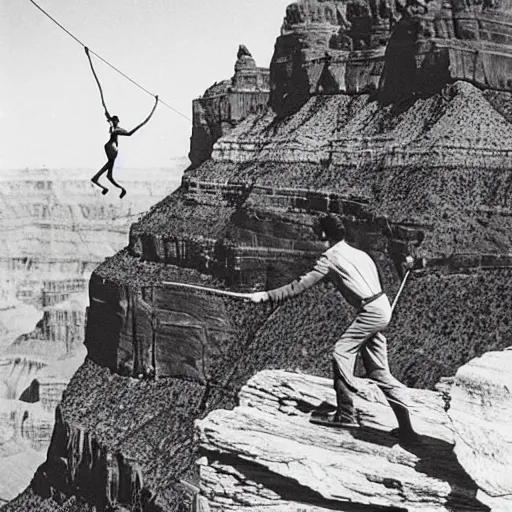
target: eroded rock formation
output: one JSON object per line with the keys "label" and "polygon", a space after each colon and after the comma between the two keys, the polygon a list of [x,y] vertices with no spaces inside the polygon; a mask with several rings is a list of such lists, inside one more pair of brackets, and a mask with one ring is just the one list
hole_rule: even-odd
{"label": "eroded rock formation", "polygon": [[491,497],[487,502],[494,508],[506,510],[512,508],[512,476],[510,470],[512,458],[512,432],[510,428],[512,417],[512,379],[510,371],[510,365],[512,361],[512,347],[502,352],[489,352],[465,365],[457,371],[451,391],[451,406],[449,412],[456,439],[455,454],[468,473],[485,493]]}
{"label": "eroded rock formation", "polygon": [[[216,143],[211,160],[185,175],[181,189],[154,208],[151,214],[131,228],[129,248],[104,264],[91,279],[91,314],[86,341],[91,359],[116,371],[139,375],[152,365],[159,376],[205,378],[203,367],[225,347],[251,336],[249,328],[240,333],[224,300],[164,285],[165,281],[180,281],[213,286],[225,285],[244,289],[279,286],[308,268],[322,249],[311,229],[315,216],[322,212],[338,212],[348,220],[349,240],[369,251],[380,265],[386,289],[393,291],[399,285],[395,262],[409,252],[427,258],[427,271],[414,275],[403,295],[390,334],[394,368],[409,384],[433,386],[441,376],[451,373],[485,348],[507,346],[509,295],[495,291],[505,290],[511,278],[508,249],[511,245],[508,187],[508,133],[512,131],[507,120],[495,110],[484,94],[469,84],[456,83],[449,101],[439,95],[419,100],[403,112],[395,113],[392,106],[383,108],[366,98],[342,96],[312,98],[295,117],[281,121],[271,112],[249,118]],[[321,360],[352,313],[329,292],[321,301],[324,291],[313,290],[259,320],[257,343],[277,335],[291,341],[299,350],[284,349],[294,365],[301,357],[298,352],[315,346]],[[306,371],[321,372],[326,362],[300,361]],[[176,366],[176,340],[186,340],[186,353]],[[481,297],[485,296],[491,314],[480,315]],[[464,128],[457,128],[469,119],[473,121]],[[454,347],[446,355],[444,344]],[[465,351],[454,348],[464,342]]]}
{"label": "eroded rock formation", "polygon": [[[323,249],[312,228],[319,213],[339,213],[347,224],[349,242],[368,251],[379,265],[385,290],[392,296],[399,286],[398,262],[408,253],[427,259],[426,269],[411,276],[387,333],[393,373],[410,386],[432,388],[442,376],[453,376],[462,365],[489,350],[500,350],[511,344],[510,320],[512,275],[511,155],[512,105],[511,92],[490,90],[501,75],[491,57],[487,83],[480,83],[462,58],[469,47],[475,62],[501,44],[506,61],[507,43],[491,34],[496,24],[481,21],[501,13],[506,27],[509,6],[458,6],[460,11],[474,13],[490,40],[484,44],[464,33],[468,17],[435,19],[436,38],[423,31],[436,4],[405,4],[307,2],[290,9],[271,64],[271,109],[250,114],[214,143],[210,159],[203,162],[214,139],[195,140],[207,150],[184,175],[182,186],[131,227],[128,246],[95,269],[89,284],[90,303],[85,340],[89,357],[70,382],[56,413],[56,423],[46,463],[36,473],[31,489],[5,509],[10,512],[29,507],[76,511],[91,507],[154,512],[206,507],[196,490],[203,484],[219,507],[265,507],[295,506],[297,485],[291,473],[305,468],[284,454],[262,469],[252,465],[248,483],[229,457],[203,467],[203,481],[195,464],[199,446],[193,434],[195,420],[206,418],[200,441],[209,452],[236,452],[243,443],[235,413],[212,411],[235,408],[238,391],[261,369],[286,369],[326,378],[329,374],[331,347],[354,314],[329,284],[321,285],[274,309],[172,285],[176,282],[244,291],[280,286],[310,267]],[[325,451],[338,461],[354,452],[367,469],[358,473],[368,487],[346,482],[341,496],[321,477],[315,476],[315,490],[301,490],[300,498],[311,511],[335,507],[365,511],[379,507],[488,510],[477,495],[478,487],[456,461],[440,394],[426,391],[412,392],[426,410],[427,452],[402,453],[382,430],[390,426],[377,403],[366,404],[371,436]],[[275,435],[277,414],[289,413],[288,438],[305,431],[304,443],[313,435],[296,400],[284,389],[257,392],[264,414],[243,408],[246,421],[261,420]],[[421,69],[436,71],[430,89],[404,91],[407,101],[375,96],[371,91],[406,78],[418,82],[393,63],[402,49],[401,34],[405,37],[406,63],[416,61]],[[283,488],[262,493],[256,477],[277,471]],[[236,484],[247,489],[247,500],[219,495],[215,477],[229,490]],[[257,79],[250,55],[242,48],[237,65]],[[222,98],[229,98],[227,82],[211,89]],[[334,54],[342,65],[332,65],[341,81],[324,65]],[[416,29],[423,39],[411,52],[410,34]],[[381,460],[392,477],[374,472],[375,460]],[[332,433],[317,429],[327,445],[337,443]],[[234,422],[232,431],[223,432],[218,418]],[[320,52],[320,66],[309,59],[308,52]],[[339,84],[354,83],[355,90],[333,86],[332,78]],[[352,49],[329,47],[344,44],[351,37]],[[348,26],[339,34],[344,15]],[[318,459],[314,467],[323,475]],[[473,51],[480,43],[483,54]]]}
{"label": "eroded rock formation", "polygon": [[237,54],[237,58],[234,68],[235,73],[231,79],[216,83],[206,90],[202,97],[194,100],[192,105],[193,113],[193,122],[191,142],[189,157],[194,167],[210,158],[214,143],[250,114],[264,110],[268,102],[270,89],[269,80],[269,69],[257,67],[254,59],[249,51],[244,45],[240,45]]}
{"label": "eroded rock formation", "polygon": [[313,94],[376,93],[383,103],[407,99],[415,95],[429,95],[442,89],[446,83],[458,80],[466,80],[478,86],[500,90],[509,90],[512,59],[510,46],[512,19],[507,2],[480,1],[436,0],[427,3],[422,0],[330,0],[299,0],[288,7],[270,68],[272,88],[270,102],[275,111],[282,115],[297,111]]}
{"label": "eroded rock formation", "polygon": [[[321,250],[311,228],[319,212],[337,211],[348,221],[350,241],[370,251],[381,269],[386,290],[396,290],[399,281],[394,261],[410,250],[427,257],[427,270],[410,278],[389,333],[393,371],[410,385],[433,386],[441,375],[454,374],[459,366],[488,349],[508,346],[510,295],[503,292],[510,286],[508,199],[497,183],[508,184],[507,154],[502,136],[509,129],[508,120],[496,111],[485,95],[469,84],[458,83],[448,99],[440,95],[419,100],[402,112],[370,102],[367,98],[315,97],[295,116],[283,122],[271,113],[250,117],[217,143],[211,160],[185,175],[182,188],[154,207],[149,215],[131,228],[129,248],[104,262],[89,281],[91,302],[86,337],[89,359],[74,378],[58,410],[57,423],[48,459],[34,481],[34,489],[63,503],[73,494],[101,508],[120,504],[132,510],[174,510],[178,503],[193,502],[199,479],[193,464],[197,450],[192,434],[193,420],[219,408],[233,408],[237,390],[254,374],[264,368],[291,368],[318,375],[327,375],[332,344],[350,320],[351,312],[330,286],[319,286],[275,310],[164,284],[175,281],[242,290],[281,285],[309,267]],[[438,494],[427,499],[447,509],[451,485],[443,483]],[[476,488],[467,476],[462,477],[470,499],[475,500]],[[465,130],[455,129],[468,115],[474,122]],[[440,443],[440,451],[448,457],[451,448]]]}

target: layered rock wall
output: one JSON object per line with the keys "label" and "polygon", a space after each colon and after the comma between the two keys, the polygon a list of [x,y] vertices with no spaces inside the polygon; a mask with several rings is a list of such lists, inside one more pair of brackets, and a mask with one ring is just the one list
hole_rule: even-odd
{"label": "layered rock wall", "polygon": [[172,190],[176,183],[164,170],[147,173],[146,181],[138,179],[137,173],[126,171],[124,177],[130,181],[129,192],[125,202],[116,201],[96,195],[96,191],[87,178],[91,171],[56,171],[43,169],[3,172],[0,199],[2,206],[2,217],[1,228],[5,235],[5,242],[1,256],[1,270],[12,278],[21,273],[27,274],[36,273],[50,277],[52,272],[68,273],[68,278],[89,271],[108,254],[112,254],[123,245],[126,231],[134,216],[148,209],[152,204]]}
{"label": "layered rock wall", "polygon": [[43,283],[42,296],[42,307],[44,308],[61,303],[69,299],[70,295],[78,292],[82,292],[87,289],[87,281],[82,278],[72,278],[56,281],[48,281]]}
{"label": "layered rock wall", "polygon": [[[379,266],[385,287],[392,294],[399,284],[396,262],[409,251],[428,258],[426,271],[412,276],[402,296],[388,335],[393,372],[409,384],[433,386],[441,375],[453,374],[460,365],[491,347],[502,348],[510,339],[508,298],[499,292],[510,285],[507,201],[492,205],[496,181],[481,187],[486,175],[507,183],[506,159],[466,168],[475,141],[499,155],[504,143],[493,134],[498,122],[501,134],[509,132],[507,123],[475,88],[458,84],[450,101],[438,97],[419,101],[402,113],[377,108],[366,100],[313,99],[296,118],[277,123],[271,113],[247,119],[216,145],[213,159],[187,174],[181,189],[164,201],[131,229],[129,247],[99,267],[90,281],[91,304],[87,326],[88,370],[75,383],[94,381],[101,374],[101,389],[89,410],[98,411],[90,421],[77,413],[78,386],[63,401],[52,454],[38,476],[36,486],[45,496],[57,489],[63,500],[72,492],[103,507],[114,500],[134,509],[150,510],[149,501],[135,505],[128,495],[151,495],[161,510],[172,510],[183,499],[180,478],[196,485],[198,476],[180,466],[196,452],[192,442],[188,453],[161,451],[169,467],[158,478],[146,455],[152,448],[126,424],[126,438],[139,445],[132,451],[105,434],[112,428],[113,417],[100,415],[110,407],[99,403],[108,395],[119,405],[119,392],[132,404],[130,388],[140,382],[116,375],[159,377],[154,386],[187,386],[179,392],[194,404],[181,420],[188,423],[220,405],[231,408],[235,392],[260,369],[285,367],[319,375],[328,375],[331,346],[349,322],[352,314],[330,286],[319,286],[274,310],[166,284],[176,282],[244,290],[282,285],[309,267],[321,250],[312,230],[315,217],[322,212],[337,212],[347,220],[350,242],[369,251]],[[392,166],[383,158],[375,166],[363,155],[359,161],[326,160],[312,163],[289,155],[293,139],[314,145],[314,133],[321,142],[332,125],[355,135],[365,126],[369,143],[385,152],[400,144],[406,159],[408,146],[430,142],[432,148],[419,164],[412,159]],[[447,133],[459,137],[458,165],[435,164],[436,153],[442,155]],[[483,120],[461,134],[451,130],[472,108]],[[457,498],[475,507],[475,487],[461,471],[466,488]],[[447,509],[453,496],[449,484],[434,501],[439,510]],[[262,154],[267,143],[283,153],[281,162],[266,162]],[[241,164],[245,140],[253,137],[260,146]],[[237,152],[227,156],[221,151],[225,140],[232,140]],[[89,487],[94,480],[102,498],[95,502]],[[177,424],[167,432],[173,440],[177,434]],[[160,428],[148,422],[148,433]],[[337,124],[340,110],[346,117]],[[122,388],[110,389],[113,380]],[[300,139],[302,130],[311,137]],[[155,412],[164,410],[155,402]]]}
{"label": "layered rock wall", "polygon": [[242,44],[238,51],[237,60],[235,64],[235,73],[231,79],[215,84],[205,91],[203,97],[193,100],[192,106],[193,114],[193,122],[191,144],[189,156],[193,166],[199,165],[210,157],[214,143],[250,114],[264,110],[268,102],[270,86],[269,81],[269,69],[256,67],[256,63],[247,49]]}
{"label": "layered rock wall", "polygon": [[[511,259],[507,251],[510,201],[498,191],[497,181],[507,187],[509,151],[494,130],[500,125],[500,136],[511,131],[507,122],[472,85],[456,83],[448,101],[438,95],[418,102],[399,114],[390,107],[383,109],[363,98],[336,97],[311,99],[296,116],[282,122],[272,112],[248,118],[215,145],[212,160],[185,175],[181,189],[162,203],[148,217],[132,227],[128,249],[103,266],[91,280],[91,319],[86,340],[93,361],[117,371],[136,375],[155,371],[161,376],[207,379],[206,364],[238,331],[221,299],[169,286],[166,281],[185,280],[192,283],[218,285],[200,276],[211,275],[227,286],[243,289],[279,287],[309,268],[322,249],[311,229],[318,213],[335,212],[346,218],[349,241],[371,253],[380,268],[385,288],[392,294],[399,284],[397,262],[409,252],[427,259],[426,270],[410,279],[389,334],[394,368],[409,384],[433,386],[442,375],[449,374],[485,347],[503,348],[509,339],[506,298],[492,298],[498,282],[509,283]],[[321,362],[307,365],[307,370],[322,374],[328,366],[329,348],[350,315],[337,301],[340,320],[336,328],[321,309],[317,293],[311,292],[315,305],[299,298],[300,306],[282,306],[258,327],[259,343],[264,336],[285,336],[302,349],[315,345]],[[473,291],[485,296],[492,314],[488,319],[478,313],[482,300],[472,299]],[[465,129],[453,130],[472,113],[478,121]],[[421,319],[421,333],[411,328],[413,318]],[[289,363],[304,365],[288,349]],[[447,358],[440,338],[452,347]],[[428,145],[431,149],[422,151],[419,160],[414,150]],[[316,330],[304,329],[308,322],[319,324]],[[322,156],[325,144],[336,150]],[[402,157],[397,161],[389,157],[399,151]],[[424,297],[442,306],[433,308]],[[494,321],[499,326],[497,332],[490,326]],[[462,282],[466,292],[457,291]],[[476,146],[482,148],[476,160]],[[492,152],[496,159],[484,159]],[[460,314],[466,320],[459,326]]]}
{"label": "layered rock wall", "polygon": [[257,374],[241,389],[239,405],[232,410],[217,410],[195,423],[199,444],[200,497],[211,510],[273,510],[285,512],[299,509],[310,511],[338,510],[342,511],[399,510],[430,511],[489,511],[488,507],[475,499],[478,489],[459,464],[452,451],[453,435],[440,393],[411,389],[408,399],[414,409],[413,422],[423,441],[421,446],[405,448],[400,446],[389,432],[395,425],[395,421],[380,392],[370,387],[366,388],[367,398],[359,400],[356,405],[361,412],[361,429],[335,429],[309,424],[309,413],[322,403],[336,404],[330,380],[280,371],[266,371]]}
{"label": "layered rock wall", "polygon": [[272,88],[270,103],[276,112],[284,115],[298,110],[312,94],[377,93],[381,100],[386,103],[418,95],[428,95],[440,90],[450,81],[465,80],[481,87],[503,90],[510,90],[512,17],[504,3],[443,1],[424,2],[380,1],[350,2],[337,1],[299,0],[288,7],[270,68]]}

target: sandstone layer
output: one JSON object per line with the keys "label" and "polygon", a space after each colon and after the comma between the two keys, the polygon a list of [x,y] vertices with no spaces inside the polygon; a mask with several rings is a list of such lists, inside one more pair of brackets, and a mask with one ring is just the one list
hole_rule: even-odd
{"label": "sandstone layer", "polygon": [[382,103],[391,103],[417,96],[428,96],[443,89],[446,84],[458,80],[465,80],[480,87],[498,90],[509,90],[512,61],[512,18],[508,2],[462,2],[455,0],[412,1],[364,0],[299,0],[288,6],[270,68],[272,88],[270,102],[275,111],[282,115],[297,111],[312,95],[345,93],[354,94],[366,93],[375,94]]}
{"label": "sandstone layer", "polygon": [[451,405],[449,414],[452,421],[456,440],[455,454],[468,473],[485,493],[494,498],[501,498],[502,503],[512,510],[512,475],[510,470],[512,458],[512,431],[510,427],[512,419],[512,379],[510,371],[512,360],[512,349],[499,352],[489,352],[465,365],[457,371],[451,391]]}
{"label": "sandstone layer", "polygon": [[282,512],[298,510],[317,511],[329,510],[352,511],[398,510],[423,511],[450,511],[489,510],[476,499],[477,487],[458,462],[453,453],[453,431],[440,394],[432,391],[409,390],[408,400],[413,408],[413,423],[423,442],[421,446],[401,447],[389,432],[396,424],[394,417],[377,388],[366,387],[367,398],[361,398],[357,401],[362,427],[358,429],[338,429],[309,424],[309,413],[323,403],[336,404],[331,381],[306,375],[279,371],[265,371],[257,374],[241,390],[238,406],[231,410],[217,410],[196,423],[200,446],[200,495],[212,510],[274,510]]}

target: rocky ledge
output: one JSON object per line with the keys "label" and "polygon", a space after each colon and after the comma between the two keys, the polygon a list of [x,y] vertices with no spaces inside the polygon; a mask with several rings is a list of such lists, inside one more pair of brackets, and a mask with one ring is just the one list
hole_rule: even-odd
{"label": "rocky ledge", "polygon": [[512,346],[506,350],[486,353],[482,357],[474,359],[459,369],[456,375],[455,384],[451,391],[452,403],[449,414],[454,426],[456,443],[455,450],[458,459],[475,481],[493,499],[486,499],[486,503],[492,504],[493,510],[512,510],[512,474],[511,470],[512,452],[512,431],[510,427],[512,420],[512,375],[510,371],[512,360]]}
{"label": "rocky ledge", "polygon": [[[408,389],[408,395],[414,426],[421,436],[421,445],[403,448],[389,432],[397,424],[380,391],[368,380],[363,397],[359,397],[356,405],[360,411],[361,429],[336,429],[314,425],[309,422],[309,413],[323,402],[336,403],[330,380],[304,374],[266,370],[255,375],[240,392],[238,406],[232,410],[217,410],[195,423],[200,449],[200,496],[197,500],[203,510],[321,511],[325,510],[364,511],[387,510],[440,511],[506,510],[506,499],[491,504],[478,486],[490,493],[498,488],[505,493],[507,474],[505,466],[512,458],[504,446],[497,461],[498,449],[483,450],[483,434],[490,447],[509,443],[497,430],[492,418],[485,420],[485,413],[496,400],[490,392],[503,384],[507,374],[503,370],[508,352],[495,352],[470,362],[460,370],[455,378],[451,403],[446,400],[449,383],[439,388],[444,391]],[[495,411],[510,411],[511,399],[503,396]],[[475,376],[480,369],[479,392],[472,386],[467,386],[469,375]],[[461,440],[468,431],[479,434],[467,444]],[[461,417],[464,412],[479,420],[471,421]],[[472,407],[467,409],[469,393]],[[445,412],[450,406],[450,416]]]}

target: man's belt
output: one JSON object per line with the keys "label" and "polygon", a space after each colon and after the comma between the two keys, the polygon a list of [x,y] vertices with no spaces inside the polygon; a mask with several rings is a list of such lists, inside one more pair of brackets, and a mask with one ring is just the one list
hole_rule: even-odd
{"label": "man's belt", "polygon": [[360,308],[364,308],[365,306],[379,298],[384,295],[384,292],[382,291],[380,292],[367,298],[361,300],[360,307]]}

